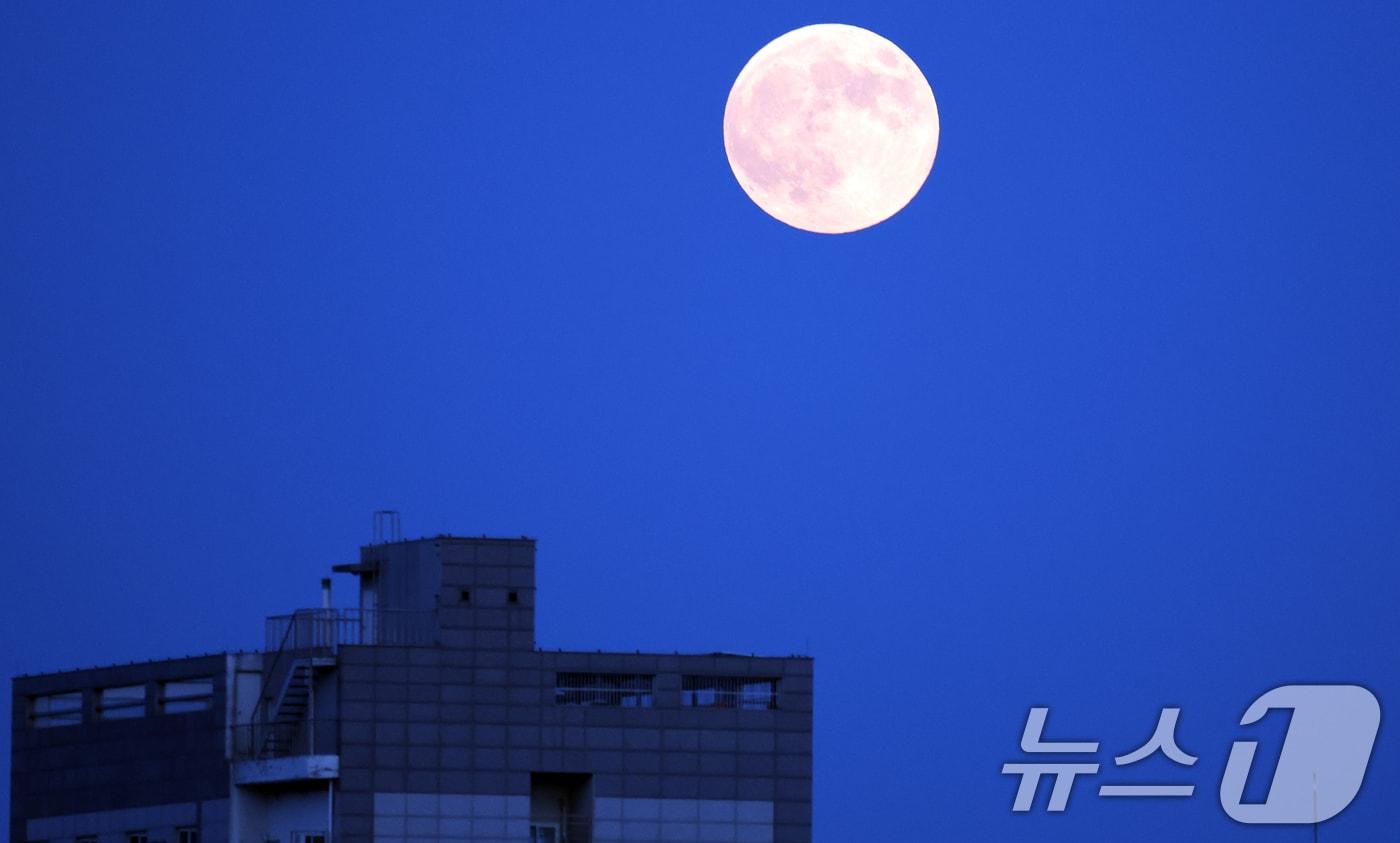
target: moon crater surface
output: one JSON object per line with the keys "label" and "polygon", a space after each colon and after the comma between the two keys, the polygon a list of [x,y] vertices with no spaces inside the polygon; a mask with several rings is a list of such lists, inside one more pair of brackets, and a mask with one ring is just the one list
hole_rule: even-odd
{"label": "moon crater surface", "polygon": [[845,233],[872,226],[899,212],[919,191],[932,167],[938,144],[939,120],[933,92],[917,65],[897,46],[871,31],[843,24],[817,24],[790,31],[761,48],[740,71],[727,100],[723,125],[726,153],[734,174],[747,195],[768,214],[796,228],[819,233]]}

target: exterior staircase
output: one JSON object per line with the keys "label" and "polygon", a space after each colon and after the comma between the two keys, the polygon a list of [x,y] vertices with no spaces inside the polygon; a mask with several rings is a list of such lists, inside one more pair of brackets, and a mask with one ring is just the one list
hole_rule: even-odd
{"label": "exterior staircase", "polygon": [[300,609],[291,614],[268,618],[265,649],[261,653],[262,682],[251,710],[231,726],[234,780],[241,785],[262,785],[279,782],[316,781],[339,777],[338,721],[331,700],[317,701],[316,688],[336,666],[339,648],[344,645],[373,646],[380,643],[412,646],[432,644],[436,639],[436,617],[432,612],[396,612],[386,613],[326,609]]}
{"label": "exterior staircase", "polygon": [[301,610],[290,616],[270,620],[269,647],[265,658],[263,686],[249,728],[248,754],[255,759],[333,753],[334,720],[323,715],[319,718],[315,699],[315,685],[319,675],[335,668],[337,647],[346,637],[340,628],[345,625],[339,613],[329,610]]}
{"label": "exterior staircase", "polygon": [[436,620],[432,612],[373,612],[322,608],[301,610],[268,619],[262,667],[263,681],[250,717],[235,726],[234,755],[237,760],[257,760],[336,755],[337,727],[335,712],[317,705],[315,687],[324,674],[335,669],[340,645],[425,645],[435,642]]}
{"label": "exterior staircase", "polygon": [[313,713],[313,685],[315,669],[310,659],[299,659],[291,665],[284,685],[277,701],[269,710],[268,728],[264,735],[260,755],[276,757],[290,755],[298,748],[300,734]]}

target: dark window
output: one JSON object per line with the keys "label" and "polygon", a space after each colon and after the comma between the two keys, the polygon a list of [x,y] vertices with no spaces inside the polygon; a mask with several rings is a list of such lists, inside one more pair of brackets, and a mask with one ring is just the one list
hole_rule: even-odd
{"label": "dark window", "polygon": [[83,701],[81,692],[65,693],[34,697],[30,703],[30,722],[34,728],[45,728],[80,724],[83,719]]}
{"label": "dark window", "polygon": [[649,708],[653,706],[653,675],[590,673],[557,673],[556,678],[555,705],[634,707]]}
{"label": "dark window", "polygon": [[777,708],[777,679],[744,677],[688,675],[682,677],[682,705],[690,707],[705,707],[760,710]]}
{"label": "dark window", "polygon": [[105,720],[135,718],[145,716],[146,689],[144,685],[127,686],[104,688],[98,694],[97,714],[99,719]]}
{"label": "dark window", "polygon": [[135,831],[126,833],[128,843],[149,843],[148,834],[146,831]]}
{"label": "dark window", "polygon": [[198,828],[182,828],[177,830],[177,843],[199,843],[200,836]]}
{"label": "dark window", "polygon": [[519,595],[517,591],[509,591],[507,598],[509,603],[514,604],[519,604]]}
{"label": "dark window", "polygon": [[161,682],[159,703],[161,712],[168,714],[207,710],[212,707],[213,678],[196,678]]}
{"label": "dark window", "polygon": [[471,593],[470,589],[461,589],[459,595],[459,602],[464,604],[471,603]]}

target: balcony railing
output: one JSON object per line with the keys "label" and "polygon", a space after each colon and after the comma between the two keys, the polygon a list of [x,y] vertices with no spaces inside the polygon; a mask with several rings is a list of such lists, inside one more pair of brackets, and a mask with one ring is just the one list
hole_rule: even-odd
{"label": "balcony railing", "polygon": [[341,645],[428,646],[436,643],[437,628],[435,611],[390,611],[347,609],[301,609],[291,614],[268,617],[266,621],[266,649],[270,652],[282,651],[327,650],[333,652]]}
{"label": "balcony railing", "polygon": [[338,723],[333,717],[268,723],[253,723],[238,725],[233,728],[233,751],[235,760],[261,759],[307,755],[338,755]]}

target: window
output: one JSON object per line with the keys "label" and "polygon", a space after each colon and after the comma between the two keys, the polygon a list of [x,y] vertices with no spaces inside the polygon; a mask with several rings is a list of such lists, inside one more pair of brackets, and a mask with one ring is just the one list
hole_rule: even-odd
{"label": "window", "polygon": [[213,691],[213,678],[198,678],[168,681],[161,683],[159,704],[161,712],[168,714],[206,710],[211,707]]}
{"label": "window", "polygon": [[777,680],[769,678],[688,675],[682,677],[682,706],[694,707],[732,708],[754,710],[777,709]]}
{"label": "window", "polygon": [[560,673],[556,675],[555,705],[608,706],[650,708],[653,703],[653,686],[654,676],[631,674]]}
{"label": "window", "polygon": [[326,836],[324,831],[294,831],[292,834],[293,843],[326,843]]}
{"label": "window", "polygon": [[519,593],[513,590],[508,592],[507,599],[509,604],[519,604]]}
{"label": "window", "polygon": [[530,843],[557,843],[559,836],[559,828],[555,825],[548,825],[532,824],[530,827]]}
{"label": "window", "polygon": [[132,685],[101,689],[98,694],[97,717],[102,720],[110,720],[143,717],[145,713],[146,690],[144,685]]}
{"label": "window", "polygon": [[177,830],[177,843],[199,843],[199,830],[196,828],[188,827],[186,828],[181,828]]}
{"label": "window", "polygon": [[471,602],[471,593],[470,589],[461,589],[459,595],[459,603],[467,604]]}
{"label": "window", "polygon": [[149,843],[147,831],[131,831],[126,834],[128,843]]}
{"label": "window", "polygon": [[34,728],[46,728],[81,724],[83,717],[83,703],[81,691],[33,697],[30,706],[30,722]]}

